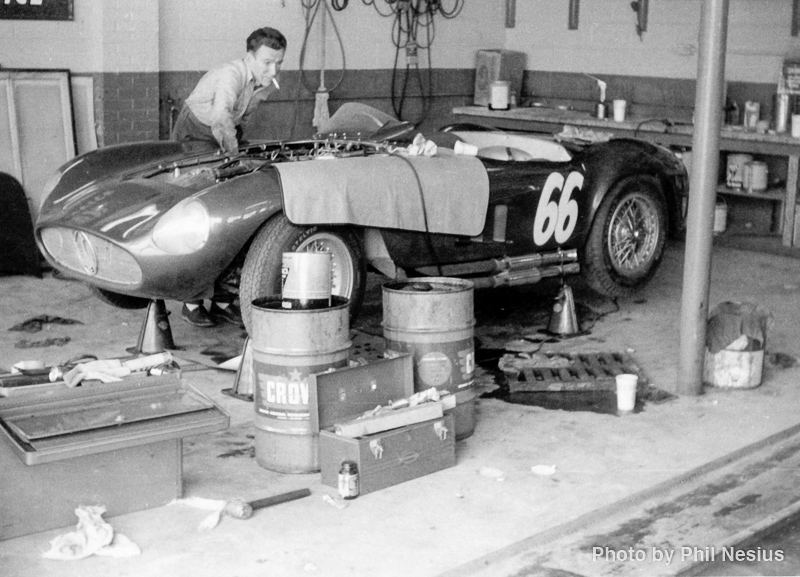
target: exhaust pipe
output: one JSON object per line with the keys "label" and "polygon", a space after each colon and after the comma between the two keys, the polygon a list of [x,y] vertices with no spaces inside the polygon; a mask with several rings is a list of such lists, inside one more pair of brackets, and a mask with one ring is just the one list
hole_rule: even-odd
{"label": "exhaust pipe", "polygon": [[578,249],[569,249],[569,250],[543,254],[539,253],[474,262],[449,265],[444,265],[440,267],[420,267],[417,271],[430,276],[436,276],[491,275],[499,273],[536,269],[551,265],[562,265],[577,262],[578,258]]}
{"label": "exhaust pipe", "polygon": [[473,282],[476,289],[493,288],[504,286],[519,286],[523,285],[534,284],[546,278],[578,273],[581,268],[577,262],[561,265],[542,268],[523,269],[516,272],[510,271],[504,271],[491,276],[475,278],[469,279]]}
{"label": "exhaust pipe", "polygon": [[495,267],[493,272],[506,271],[522,270],[556,264],[562,264],[578,261],[578,256],[577,249],[572,249],[565,251],[560,251],[553,253],[540,254],[538,253],[514,257],[506,257],[502,259],[492,259]]}

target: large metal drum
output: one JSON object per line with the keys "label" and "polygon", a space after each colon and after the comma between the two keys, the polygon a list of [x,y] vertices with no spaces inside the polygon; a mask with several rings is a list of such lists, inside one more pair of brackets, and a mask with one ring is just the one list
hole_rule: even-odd
{"label": "large metal drum", "polygon": [[476,396],[473,391],[475,362],[474,347],[474,324],[473,283],[466,280],[441,277],[424,277],[384,284],[383,289],[383,332],[387,351],[412,354],[414,362],[414,385],[417,392],[433,387],[447,390],[456,395],[457,404],[455,412],[456,436],[459,440],[471,435],[474,430]]}
{"label": "large metal drum", "polygon": [[350,352],[348,300],[342,297],[332,297],[332,306],[324,309],[290,310],[282,308],[282,297],[274,296],[254,300],[252,312],[252,356],[254,381],[255,431],[255,453],[258,464],[264,468],[284,473],[309,473],[319,471],[318,434],[311,431],[308,376],[313,373],[348,366]]}

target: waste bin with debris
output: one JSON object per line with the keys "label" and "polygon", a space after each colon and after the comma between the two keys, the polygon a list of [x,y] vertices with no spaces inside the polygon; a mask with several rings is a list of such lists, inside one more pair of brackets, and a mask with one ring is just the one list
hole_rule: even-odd
{"label": "waste bin with debris", "polygon": [[713,309],[709,317],[707,328],[704,373],[704,381],[714,387],[753,388],[761,385],[767,327],[771,319],[770,313],[752,303],[723,302]]}

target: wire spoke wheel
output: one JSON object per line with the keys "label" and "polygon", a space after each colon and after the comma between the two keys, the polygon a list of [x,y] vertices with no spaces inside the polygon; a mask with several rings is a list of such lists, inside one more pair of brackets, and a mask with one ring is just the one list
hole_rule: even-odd
{"label": "wire spoke wheel", "polygon": [[626,197],[616,208],[611,215],[607,241],[611,263],[616,271],[628,273],[638,273],[650,266],[656,250],[659,233],[659,215],[658,208],[650,198],[638,193]]}
{"label": "wire spoke wheel", "polygon": [[600,294],[614,297],[629,296],[651,279],[660,264],[666,243],[668,222],[666,204],[660,183],[651,175],[632,175],[621,180],[610,190],[599,206],[584,246],[579,253],[582,275],[589,285]]}

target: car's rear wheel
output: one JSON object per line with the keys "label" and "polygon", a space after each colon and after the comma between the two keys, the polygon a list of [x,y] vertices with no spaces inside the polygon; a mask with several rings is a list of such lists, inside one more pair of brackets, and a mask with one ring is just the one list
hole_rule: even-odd
{"label": "car's rear wheel", "polygon": [[252,300],[266,296],[281,294],[281,267],[284,252],[322,251],[331,253],[332,271],[332,294],[350,299],[350,317],[352,321],[357,315],[364,297],[366,282],[366,266],[362,246],[356,234],[350,228],[312,226],[308,227],[296,226],[289,222],[285,215],[281,214],[270,219],[257,234],[248,250],[241,275],[240,292],[240,304],[245,325],[250,331]]}
{"label": "car's rear wheel", "polygon": [[667,236],[667,211],[663,193],[659,181],[649,175],[638,175],[622,179],[606,196],[598,209],[584,248],[581,252],[581,271],[588,284],[600,294],[613,297],[628,296],[649,281],[655,273],[662,258]]}
{"label": "car's rear wheel", "polygon": [[105,303],[118,308],[129,310],[137,310],[146,308],[149,304],[151,300],[141,297],[131,296],[106,290],[95,286],[90,286],[91,290],[96,297]]}

